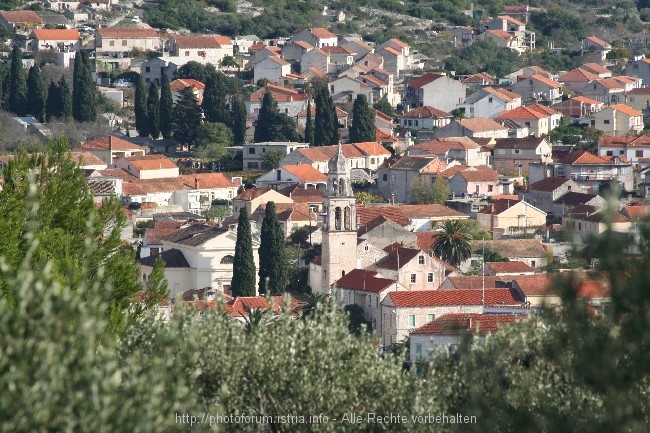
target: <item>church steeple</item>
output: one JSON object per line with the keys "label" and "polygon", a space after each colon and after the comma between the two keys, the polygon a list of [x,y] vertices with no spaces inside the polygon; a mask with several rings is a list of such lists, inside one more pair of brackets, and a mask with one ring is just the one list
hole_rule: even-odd
{"label": "church steeple", "polygon": [[328,162],[328,184],[327,197],[353,197],[350,178],[350,169],[347,157],[344,156],[341,143],[339,142],[336,155]]}

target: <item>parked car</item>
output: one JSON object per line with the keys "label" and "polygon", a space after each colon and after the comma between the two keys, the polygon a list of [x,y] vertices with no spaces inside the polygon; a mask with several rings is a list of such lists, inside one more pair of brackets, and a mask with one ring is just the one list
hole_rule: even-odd
{"label": "parked car", "polygon": [[135,15],[137,16],[133,16],[132,21],[138,23],[141,21],[139,16]]}
{"label": "parked car", "polygon": [[81,32],[92,32],[95,30],[91,27],[86,25],[79,25],[81,26],[77,26],[76,29]]}

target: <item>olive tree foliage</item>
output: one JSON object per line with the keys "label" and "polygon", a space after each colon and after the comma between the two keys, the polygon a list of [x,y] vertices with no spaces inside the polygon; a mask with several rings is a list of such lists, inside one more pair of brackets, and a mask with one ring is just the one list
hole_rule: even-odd
{"label": "olive tree foliage", "polygon": [[181,370],[172,347],[159,347],[156,357],[143,359],[134,351],[120,356],[118,340],[113,337],[109,320],[110,299],[118,295],[119,287],[104,277],[108,271],[102,265],[95,271],[93,261],[97,248],[94,230],[90,226],[81,232],[86,241],[76,264],[81,278],[74,284],[58,277],[55,263],[39,253],[43,245],[39,233],[42,223],[39,216],[44,203],[39,200],[37,183],[33,174],[26,198],[26,221],[22,238],[25,248],[22,258],[15,266],[9,266],[5,257],[0,259],[6,285],[11,288],[12,296],[0,296],[0,376],[0,432],[64,431],[79,432],[151,431],[152,427],[166,431],[186,431],[186,425],[176,423],[172,414],[200,408],[186,375],[177,375]]}

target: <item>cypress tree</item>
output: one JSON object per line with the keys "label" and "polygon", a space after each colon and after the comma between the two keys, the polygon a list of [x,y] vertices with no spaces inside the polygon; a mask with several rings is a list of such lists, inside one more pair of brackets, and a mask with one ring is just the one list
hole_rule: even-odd
{"label": "cypress tree", "polygon": [[175,103],[173,113],[173,137],[181,143],[188,146],[188,151],[197,144],[199,128],[202,120],[202,111],[195,97],[193,87],[187,87],[179,92],[180,94],[178,101]]}
{"label": "cypress tree", "polygon": [[22,52],[18,46],[14,45],[11,56],[10,81],[8,106],[9,104],[9,110],[18,115],[23,117],[26,113],[27,97],[27,88],[24,70],[22,62]]}
{"label": "cypress tree", "polygon": [[315,146],[333,145],[338,143],[338,121],[333,101],[327,86],[320,86],[317,90],[315,99],[316,107],[315,123],[314,142]]}
{"label": "cypress tree", "polygon": [[72,113],[75,120],[79,122],[87,122],[96,120],[97,114],[97,100],[95,84],[92,79],[92,74],[88,54],[84,52],[79,52],[75,58],[73,73],[72,108]]}
{"label": "cypress tree", "polygon": [[150,84],[147,100],[147,109],[149,124],[149,133],[153,139],[158,139],[160,136],[160,109],[159,90],[158,86],[155,81]]}
{"label": "cypress tree", "polygon": [[233,96],[231,104],[231,111],[230,115],[233,134],[233,141],[235,146],[243,145],[245,141],[246,127],[246,108],[242,97],[238,94]]}
{"label": "cypress tree", "polygon": [[368,105],[367,100],[365,95],[359,94],[355,100],[353,107],[353,117],[351,126],[349,132],[350,142],[355,143],[372,141],[376,141],[376,132],[374,120],[374,116]]}
{"label": "cypress tree", "polygon": [[59,116],[64,119],[67,120],[71,119],[73,114],[73,106],[72,95],[70,87],[67,82],[64,75],[58,82],[58,94],[60,107],[59,110]]}
{"label": "cypress tree", "polygon": [[237,238],[233,263],[233,277],[231,283],[232,297],[244,296],[255,296],[255,266],[253,254],[251,231],[250,217],[245,207],[240,210],[237,231]]}
{"label": "cypress tree", "polygon": [[164,138],[169,138],[172,136],[173,106],[173,101],[169,78],[165,72],[162,76],[161,85],[161,90],[159,107],[160,119],[160,127],[161,133]]}
{"label": "cypress tree", "polygon": [[46,100],[45,87],[41,77],[40,70],[35,64],[34,66],[30,67],[27,80],[27,113],[30,114],[36,118],[41,122],[45,122],[45,108]]}
{"label": "cypress tree", "polygon": [[267,203],[261,229],[261,241],[259,251],[259,293],[275,295],[283,294],[289,281],[289,273],[286,250],[286,245],[284,235],[277,217],[275,203],[272,201]]}
{"label": "cypress tree", "polygon": [[60,109],[60,102],[59,89],[56,83],[52,80],[48,87],[46,105],[46,121],[49,122],[54,118],[61,116]]}
{"label": "cypress tree", "polygon": [[307,107],[307,113],[305,129],[305,135],[304,142],[311,144],[309,145],[314,145],[314,126],[312,118],[311,109],[312,108],[311,103],[309,99]]}
{"label": "cypress tree", "polygon": [[271,141],[272,137],[272,132],[274,125],[274,121],[279,113],[277,103],[271,93],[267,90],[263,97],[261,106],[255,128],[254,137],[254,142],[260,142]]}
{"label": "cypress tree", "polygon": [[135,126],[139,136],[142,137],[147,137],[149,134],[149,122],[147,110],[147,92],[141,75],[139,76],[135,91],[135,101],[134,105],[135,115]]}
{"label": "cypress tree", "polygon": [[203,97],[202,107],[207,121],[215,123],[219,123],[230,124],[229,114],[226,103],[227,93],[226,78],[224,74],[220,72],[216,72],[209,75],[207,79]]}

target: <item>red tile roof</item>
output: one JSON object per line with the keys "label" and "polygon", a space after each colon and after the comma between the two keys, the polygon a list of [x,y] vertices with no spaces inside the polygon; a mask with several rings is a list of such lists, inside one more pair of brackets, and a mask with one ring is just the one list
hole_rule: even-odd
{"label": "red tile roof", "polygon": [[531,267],[525,263],[520,261],[510,261],[508,262],[486,262],[485,267],[491,270],[497,274],[502,273],[510,273],[531,272],[536,271]]}
{"label": "red tile roof", "polygon": [[228,179],[221,173],[197,173],[199,174],[181,175],[180,177],[188,187],[193,188],[196,186],[197,180],[198,182],[199,189],[229,188],[238,187]]}
{"label": "red tile roof", "polygon": [[536,75],[529,76],[528,79],[533,79],[545,84],[550,87],[555,88],[561,88],[562,86],[561,84],[546,77],[545,76],[536,74]]}
{"label": "red tile roof", "polygon": [[170,83],[170,87],[172,92],[178,92],[188,87],[193,87],[198,90],[205,90],[205,84],[199,81],[194,79],[185,78],[183,79],[175,79]]}
{"label": "red tile roof", "polygon": [[502,278],[497,276],[481,276],[473,275],[471,276],[450,276],[446,278],[453,286],[454,290],[478,290],[484,287],[489,288],[493,288],[497,286],[497,282],[503,282]]}
{"label": "red tile roof", "polygon": [[[272,296],[269,302],[264,296],[258,296],[254,297],[237,297],[225,304],[225,313],[232,317],[248,317],[248,311],[260,309],[264,310],[268,309],[272,310],[275,314],[281,314],[285,306],[285,300],[283,296]],[[298,314],[303,305],[304,304],[292,297],[289,298],[288,310],[294,317]]]}
{"label": "red tile roof", "polygon": [[324,28],[309,28],[308,31],[313,35],[318,38],[324,39],[329,38],[336,38],[336,35]]}
{"label": "red tile roof", "polygon": [[532,110],[526,107],[521,106],[513,109],[504,111],[499,114],[495,119],[544,119],[549,116],[539,113],[538,111]]}
{"label": "red tile roof", "polygon": [[107,150],[112,149],[113,151],[136,150],[146,151],[144,147],[138,145],[114,136],[103,136],[91,141],[81,143],[75,150]]}
{"label": "red tile roof", "polygon": [[498,181],[499,173],[495,170],[490,167],[486,166],[473,166],[460,171],[457,173],[461,176],[468,182],[481,182]]}
{"label": "red tile roof", "polygon": [[497,37],[506,41],[515,39],[514,35],[506,31],[500,30],[487,30],[486,33]]}
{"label": "red tile roof", "polygon": [[575,283],[574,288],[576,291],[576,296],[579,298],[605,298],[609,297],[609,294],[605,287],[603,283],[599,281],[582,281]]}
{"label": "red tile roof", "polygon": [[427,72],[420,76],[412,79],[407,83],[407,87],[419,88],[436,80],[445,76],[444,74]]}
{"label": "red tile roof", "polygon": [[438,204],[424,204],[420,205],[415,204],[411,205],[401,205],[399,206],[403,213],[409,218],[449,218],[468,217],[467,215],[454,209]]}
{"label": "red tile roof", "polygon": [[527,296],[537,296],[550,294],[549,290],[551,282],[549,275],[529,275],[527,276],[517,276],[513,278],[514,285]]}
{"label": "red tile roof", "polygon": [[395,281],[390,279],[382,278],[379,273],[372,271],[357,269],[353,269],[335,283],[337,287],[352,290],[374,293],[378,293],[395,285]]}
{"label": "red tile roof", "polygon": [[432,231],[427,231],[423,232],[415,232],[416,237],[416,241],[417,247],[425,251],[429,252],[433,249],[434,239],[434,234],[439,233]]}
{"label": "red tile roof", "polygon": [[609,43],[606,42],[601,39],[594,36],[590,36],[590,37],[585,38],[589,41],[604,48],[609,48],[611,47]]}
{"label": "red tile roof", "polygon": [[431,118],[435,119],[440,118],[451,118],[454,116],[449,113],[435,108],[430,106],[423,106],[413,109],[407,113],[406,113],[401,116],[403,118]]}
{"label": "red tile roof", "polygon": [[593,154],[587,151],[583,150],[577,150],[569,153],[559,160],[560,163],[574,165],[574,164],[585,165],[594,165],[592,164],[601,165],[608,165],[612,163],[612,162],[602,157]]}
{"label": "red tile roof", "polygon": [[411,334],[420,335],[457,335],[465,333],[477,334],[483,336],[497,332],[502,326],[510,324],[518,320],[522,320],[528,316],[521,314],[446,314],[421,327],[411,331]]}
{"label": "red tile roof", "polygon": [[158,38],[159,34],[157,29],[149,28],[117,28],[113,27],[109,28],[104,27],[97,29],[97,33],[101,36],[102,39],[109,38]]}
{"label": "red tile roof", "polygon": [[581,68],[577,68],[563,74],[558,77],[558,81],[562,83],[569,82],[583,82],[588,83],[594,80],[600,79],[601,77],[595,74]]}
{"label": "red tile roof", "polygon": [[270,191],[270,189],[266,188],[251,188],[253,189],[246,190],[242,192],[233,199],[234,200],[239,200],[250,201]]}
{"label": "red tile roof", "polygon": [[300,180],[304,182],[327,182],[328,177],[308,164],[302,164],[298,165],[286,165],[282,167],[282,168],[298,178]]}
{"label": "red tile roof", "polygon": [[396,307],[401,308],[434,307],[445,306],[484,305],[521,305],[522,301],[514,290],[505,288],[486,288],[483,301],[483,290],[434,290],[412,291],[402,291],[392,292],[388,295],[391,299]]}
{"label": "red tile roof", "polygon": [[619,111],[631,117],[638,116],[643,116],[643,114],[639,111],[625,104],[619,103],[621,104],[616,104],[612,105],[608,108]]}
{"label": "red tile roof", "polygon": [[73,40],[77,40],[80,38],[80,34],[78,30],[74,29],[38,29],[33,32],[35,37],[40,41],[49,40],[62,40],[66,41]]}
{"label": "red tile roof", "polygon": [[178,166],[168,158],[163,155],[145,155],[141,156],[134,156],[122,158],[127,161],[132,165],[140,170],[150,170],[167,169],[178,168]]}
{"label": "red tile roof", "polygon": [[550,177],[545,179],[535,182],[529,185],[529,190],[540,191],[551,192],[555,190],[570,180],[562,177]]}
{"label": "red tile roof", "polygon": [[376,156],[385,155],[387,156],[391,154],[387,149],[377,142],[361,142],[359,143],[353,143],[354,146],[366,155],[372,156]]}
{"label": "red tile roof", "polygon": [[123,194],[126,196],[140,196],[154,193],[178,191],[183,190],[187,190],[188,188],[180,178],[161,178],[157,179],[137,179],[123,183]]}
{"label": "red tile roof", "polygon": [[368,223],[379,216],[383,216],[397,224],[402,226],[410,224],[410,220],[404,213],[399,206],[369,206],[358,204],[356,207],[358,220],[360,225],[364,225]]}
{"label": "red tile roof", "polygon": [[518,26],[522,26],[526,25],[522,22],[510,16],[506,15],[501,15],[497,17],[500,19],[505,20]]}
{"label": "red tile roof", "polygon": [[284,87],[271,84],[267,84],[267,85],[252,93],[249,98],[253,102],[260,102],[267,91],[271,93],[277,102],[286,102],[307,100],[311,98],[309,94],[302,94],[295,90]]}
{"label": "red tile roof", "polygon": [[644,135],[639,136],[604,136],[599,139],[599,147],[646,147],[650,146],[650,136]]}
{"label": "red tile roof", "polygon": [[498,123],[494,120],[489,118],[469,118],[467,119],[461,119],[456,121],[465,128],[473,132],[500,131],[508,129],[502,125]]}
{"label": "red tile roof", "polygon": [[386,42],[389,42],[400,47],[401,48],[408,48],[409,46],[408,44],[398,39],[394,38],[393,38]]}
{"label": "red tile roof", "polygon": [[0,13],[5,20],[10,23],[41,23],[43,22],[41,17],[33,11],[23,11],[4,11],[0,12]]}
{"label": "red tile roof", "polygon": [[405,266],[409,262],[419,255],[424,254],[420,249],[415,249],[398,246],[391,250],[387,256],[380,260],[376,265],[379,268],[394,270],[398,270]]}
{"label": "red tile roof", "polygon": [[[190,49],[213,48],[221,48],[221,45],[214,36],[208,35],[192,35],[188,36],[177,36],[173,38],[178,48],[183,49]],[[229,43],[232,45],[232,42]]]}

